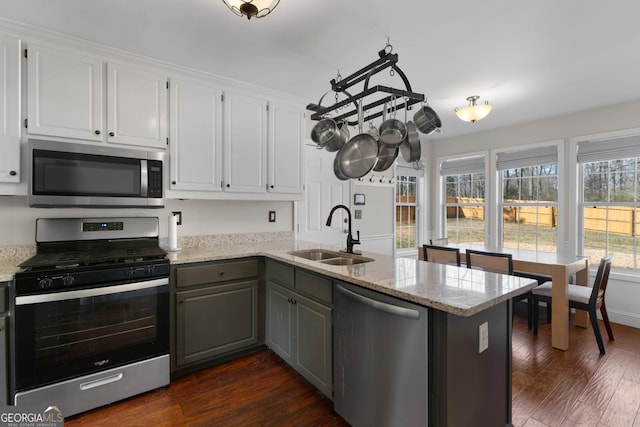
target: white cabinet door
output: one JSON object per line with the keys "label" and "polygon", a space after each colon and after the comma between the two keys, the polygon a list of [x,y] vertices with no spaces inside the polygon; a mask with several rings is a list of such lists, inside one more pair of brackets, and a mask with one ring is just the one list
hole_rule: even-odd
{"label": "white cabinet door", "polygon": [[247,95],[228,91],[225,95],[224,108],[224,142],[223,140],[225,174],[224,187],[225,191],[256,193],[265,193],[266,189],[267,112],[267,100]]}
{"label": "white cabinet door", "polygon": [[197,82],[171,78],[170,86],[170,146],[171,190],[189,190],[212,191],[217,192],[221,190],[222,172],[221,150],[222,140],[222,90],[205,82]]}
{"label": "white cabinet door", "polygon": [[0,35],[0,154],[0,182],[11,183],[18,183],[20,179],[20,81],[20,41],[16,38]]}
{"label": "white cabinet door", "polygon": [[34,135],[44,135],[98,141],[102,141],[103,121],[103,62],[99,59],[70,51],[62,50],[31,43],[28,48],[27,71],[28,133]]}
{"label": "white cabinet door", "polygon": [[268,191],[276,193],[303,193],[303,179],[304,152],[303,137],[304,113],[301,109],[281,103],[271,102],[269,106],[268,175]]}
{"label": "white cabinet door", "polygon": [[153,72],[121,64],[107,63],[107,70],[108,79],[107,86],[107,126],[108,134],[107,141],[111,143],[134,145],[149,147],[166,148],[166,131],[167,77]]}

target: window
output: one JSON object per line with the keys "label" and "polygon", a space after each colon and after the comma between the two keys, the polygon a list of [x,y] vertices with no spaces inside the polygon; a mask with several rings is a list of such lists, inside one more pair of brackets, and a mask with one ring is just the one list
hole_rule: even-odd
{"label": "window", "polygon": [[444,186],[443,214],[445,230],[442,237],[447,237],[450,243],[462,243],[480,245],[484,245],[485,229],[485,156],[475,156],[466,158],[450,159],[442,162],[440,170]]}
{"label": "window", "polygon": [[639,257],[640,251],[637,233],[640,217],[640,137],[629,137],[602,141],[583,142],[578,145],[578,160],[581,165],[581,176],[582,196],[581,207],[583,224],[580,228],[582,252],[589,257],[590,263],[597,264],[602,256],[613,254],[612,267],[633,271],[640,271]]}
{"label": "window", "polygon": [[[396,249],[408,249],[417,248],[417,233],[418,227],[417,216],[418,206],[417,202],[418,186],[418,180],[417,176],[400,175],[396,175],[396,199],[395,203],[396,211],[396,228],[395,232],[396,242]],[[400,167],[398,173],[401,173]]]}
{"label": "window", "polygon": [[557,248],[558,193],[557,146],[552,146],[514,152],[497,153],[496,169],[500,172],[502,194],[500,208],[502,212],[501,231],[501,246],[505,248],[529,250],[543,252],[556,252]]}

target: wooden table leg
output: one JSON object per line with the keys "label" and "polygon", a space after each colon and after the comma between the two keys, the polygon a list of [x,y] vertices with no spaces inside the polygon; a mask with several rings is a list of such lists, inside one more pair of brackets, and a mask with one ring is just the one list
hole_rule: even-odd
{"label": "wooden table leg", "polygon": [[561,265],[554,265],[552,268],[552,298],[553,302],[552,307],[552,347],[564,350],[568,350],[568,342],[569,312],[567,292],[568,274],[566,267]]}

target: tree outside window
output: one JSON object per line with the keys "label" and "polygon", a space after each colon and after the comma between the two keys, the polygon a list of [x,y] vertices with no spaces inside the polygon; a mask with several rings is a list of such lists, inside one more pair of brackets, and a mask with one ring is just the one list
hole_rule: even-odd
{"label": "tree outside window", "polygon": [[610,254],[614,255],[612,265],[614,267],[636,271],[640,270],[639,256],[638,227],[640,220],[640,157],[582,163],[582,201],[583,223],[582,237],[583,253],[589,257],[590,263],[597,264],[600,258]]}
{"label": "tree outside window", "polygon": [[484,245],[485,225],[485,173],[472,173],[466,174],[444,175],[446,200],[444,204],[446,223],[446,236],[450,243],[460,243],[478,245]]}
{"label": "tree outside window", "polygon": [[418,182],[416,176],[408,176],[398,175],[396,178],[396,198],[395,202],[396,210],[396,229],[395,233],[396,241],[396,249],[408,249],[417,248],[417,212],[418,208],[417,201]]}
{"label": "tree outside window", "polygon": [[558,185],[557,163],[512,168],[502,171],[502,201],[501,205],[502,215],[502,247],[553,253],[557,251]]}

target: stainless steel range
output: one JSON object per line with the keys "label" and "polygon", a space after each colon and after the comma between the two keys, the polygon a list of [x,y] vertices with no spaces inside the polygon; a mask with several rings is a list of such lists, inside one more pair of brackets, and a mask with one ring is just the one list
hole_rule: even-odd
{"label": "stainless steel range", "polygon": [[38,219],[36,223],[37,254],[22,264],[23,271],[16,274],[15,299],[15,330],[12,336],[13,393],[15,405],[56,404],[68,416],[169,384],[170,371],[169,350],[169,264],[165,251],[158,246],[158,218],[84,218]]}

